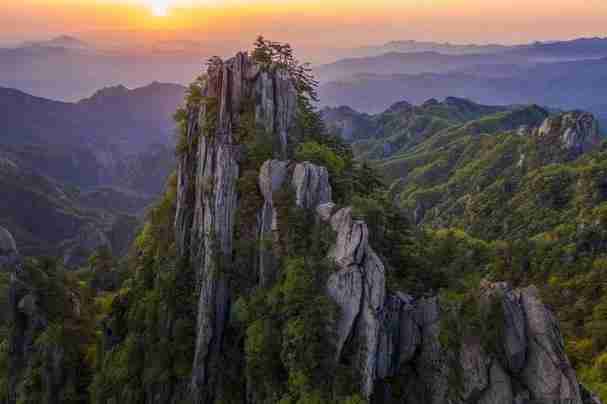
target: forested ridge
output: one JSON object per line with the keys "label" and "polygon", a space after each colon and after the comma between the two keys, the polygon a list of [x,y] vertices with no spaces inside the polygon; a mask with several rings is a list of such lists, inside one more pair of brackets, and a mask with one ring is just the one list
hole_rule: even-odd
{"label": "forested ridge", "polygon": [[[253,50],[226,61],[211,59],[205,72],[189,88],[183,106],[176,111],[178,169],[170,178],[163,197],[148,211],[145,223],[124,259],[102,248],[79,270],[69,270],[54,259],[20,257],[9,233],[0,233],[0,268],[3,310],[0,357],[0,397],[7,403],[436,403],[478,403],[551,402],[597,403],[590,390],[607,400],[607,301],[603,285],[607,262],[605,167],[606,150],[597,142],[582,113],[555,116],[539,107],[515,108],[477,107],[450,100],[467,113],[451,115],[452,107],[431,102],[420,114],[403,105],[388,112],[394,116],[372,138],[363,133],[347,139],[314,106],[317,84],[306,65],[297,61],[290,46],[259,38]],[[390,156],[384,156],[384,138],[391,138]],[[561,144],[575,134],[591,135]],[[578,132],[566,132],[571,119]]]}

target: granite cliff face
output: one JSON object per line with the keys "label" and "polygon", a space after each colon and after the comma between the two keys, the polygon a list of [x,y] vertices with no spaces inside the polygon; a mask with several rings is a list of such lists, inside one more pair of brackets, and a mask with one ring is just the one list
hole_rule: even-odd
{"label": "granite cliff face", "polygon": [[[265,162],[259,171],[258,185],[263,199],[255,221],[258,243],[274,247],[263,248],[249,268],[255,271],[258,285],[268,286],[275,280],[279,255],[278,195],[285,189],[295,194],[292,203],[315,214],[318,221],[335,233],[335,240],[328,254],[336,269],[330,275],[324,293],[338,306],[338,315],[333,325],[334,339],[326,343],[335,346],[335,362],[352,364],[360,378],[360,388],[363,396],[376,403],[502,403],[549,402],[586,403],[589,395],[582,391],[565,353],[557,321],[549,309],[542,304],[534,287],[516,290],[503,283],[482,285],[484,299],[498,302],[501,333],[497,342],[500,354],[488,352],[475,335],[465,335],[457,346],[444,346],[441,340],[441,325],[445,312],[438,296],[415,297],[402,290],[388,290],[386,278],[388,269],[370,245],[368,224],[353,217],[352,208],[334,205],[328,170],[312,163],[294,161],[290,154],[295,138],[292,134],[297,104],[297,92],[286,74],[280,70],[262,69],[245,53],[227,61],[215,60],[210,66],[202,91],[203,101],[189,108],[185,151],[179,160],[177,202],[175,226],[179,253],[194,266],[200,294],[190,394],[192,401],[198,403],[217,403],[218,370],[221,353],[226,349],[225,333],[234,301],[234,281],[226,274],[239,252],[235,247],[235,237],[245,196],[238,187],[243,175],[244,144],[240,141],[239,128],[252,100],[255,124],[271,134],[275,145],[274,159]],[[588,130],[582,121],[578,135],[565,136],[576,146],[585,144]],[[461,371],[457,390],[449,380],[455,368]],[[249,394],[242,402],[256,402]]]}
{"label": "granite cliff face", "polygon": [[533,134],[541,140],[549,142],[558,142],[562,148],[568,151],[573,158],[598,148],[603,140],[600,134],[598,122],[592,114],[579,111],[574,111],[547,118],[540,127],[535,130]]}
{"label": "granite cliff face", "polygon": [[[369,244],[367,223],[352,218],[352,209],[348,207],[339,209],[331,202],[322,203],[330,193],[330,184],[325,180],[320,185],[306,188],[305,194],[317,203],[301,207],[316,208],[318,217],[336,233],[336,241],[329,254],[337,265],[337,271],[330,276],[327,286],[327,293],[338,305],[341,313],[335,326],[337,361],[341,361],[346,352],[356,357],[364,395],[376,403],[427,403],[468,402],[487,403],[559,402],[583,403],[579,385],[572,367],[564,352],[564,347],[557,320],[547,307],[542,304],[534,286],[515,291],[506,283],[486,283],[482,284],[484,300],[496,299],[502,312],[502,333],[498,342],[504,354],[500,357],[485,351],[477,337],[473,335],[464,338],[454,351],[440,345],[442,303],[438,297],[416,298],[400,291],[389,291],[386,286],[386,268]],[[460,390],[455,396],[450,390],[448,378],[453,366],[460,366],[463,373]],[[385,381],[400,377],[405,385],[405,392],[394,393],[393,387]],[[323,168],[304,163],[295,168],[306,166],[313,172],[324,172]],[[270,179],[264,171],[260,177],[260,183],[266,183]],[[271,160],[265,166],[277,166],[280,162]],[[458,358],[455,365],[448,359],[454,355]],[[295,180],[291,185],[295,189],[301,189]]]}
{"label": "granite cliff face", "polygon": [[195,266],[200,285],[200,298],[198,316],[198,329],[192,379],[193,393],[200,402],[211,402],[213,398],[213,375],[210,371],[222,346],[222,338],[229,307],[230,297],[229,284],[218,265],[230,265],[232,260],[235,218],[239,203],[237,184],[241,172],[240,163],[243,145],[238,142],[236,133],[246,101],[253,99],[255,123],[277,138],[279,156],[286,156],[289,143],[288,134],[294,119],[297,94],[290,80],[279,71],[272,74],[262,70],[246,54],[242,53],[226,62],[217,60],[209,66],[207,82],[202,90],[203,97],[212,102],[190,109],[187,134],[188,150],[179,160],[176,229],[179,250]]}

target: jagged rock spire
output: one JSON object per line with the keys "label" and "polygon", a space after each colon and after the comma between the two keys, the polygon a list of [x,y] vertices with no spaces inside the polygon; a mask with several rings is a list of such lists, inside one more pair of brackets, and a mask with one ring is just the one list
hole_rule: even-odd
{"label": "jagged rock spire", "polygon": [[253,108],[256,127],[262,128],[279,146],[276,156],[285,159],[291,130],[294,124],[297,101],[297,94],[293,82],[281,68],[263,67],[258,64],[246,53],[240,53],[225,62],[215,57],[210,63],[202,90],[202,98],[198,104],[189,106],[185,137],[186,152],[179,158],[176,223],[176,236],[179,252],[189,260],[196,270],[200,291],[196,347],[192,378],[192,393],[197,403],[213,402],[215,380],[211,370],[219,356],[229,309],[230,293],[228,280],[220,267],[230,265],[233,255],[234,228],[239,201],[237,183],[240,176],[243,145],[239,143],[237,133],[245,108]]}

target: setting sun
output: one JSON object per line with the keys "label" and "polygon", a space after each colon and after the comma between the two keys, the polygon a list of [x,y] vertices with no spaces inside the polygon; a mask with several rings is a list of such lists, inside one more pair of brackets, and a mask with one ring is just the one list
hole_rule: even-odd
{"label": "setting sun", "polygon": [[169,10],[170,0],[148,0],[149,4],[150,5],[152,14],[157,17],[166,17],[168,14]]}

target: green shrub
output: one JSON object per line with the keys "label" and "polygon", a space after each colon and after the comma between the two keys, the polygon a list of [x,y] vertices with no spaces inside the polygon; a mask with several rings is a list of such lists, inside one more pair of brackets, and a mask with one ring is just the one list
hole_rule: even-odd
{"label": "green shrub", "polygon": [[299,145],[295,153],[295,158],[299,161],[307,161],[326,167],[331,174],[339,176],[345,167],[345,161],[328,147],[313,141],[309,141]]}

